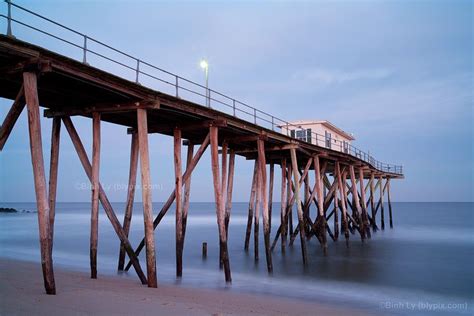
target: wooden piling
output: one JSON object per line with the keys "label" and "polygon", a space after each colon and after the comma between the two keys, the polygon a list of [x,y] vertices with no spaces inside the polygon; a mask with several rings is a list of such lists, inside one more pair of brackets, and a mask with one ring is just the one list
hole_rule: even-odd
{"label": "wooden piling", "polygon": [[156,263],[155,251],[154,230],[153,224],[152,203],[150,173],[148,143],[147,109],[137,109],[137,123],[138,137],[141,175],[142,193],[142,199],[144,220],[146,252],[147,271],[148,287],[157,288]]}
{"label": "wooden piling", "polygon": [[373,232],[376,232],[377,228],[376,223],[375,205],[374,201],[375,195],[375,187],[374,183],[375,177],[374,172],[371,172],[370,181],[370,195],[369,200],[370,198],[370,203],[372,218],[372,228]]}
{"label": "wooden piling", "polygon": [[[182,218],[183,218],[182,223],[182,248],[184,252],[184,243],[186,232],[187,222],[187,218],[189,210],[190,202],[191,177],[192,173],[189,173],[189,177],[185,179],[183,175],[184,187],[183,207]],[[194,148],[194,143],[188,142],[187,156],[186,165],[186,170],[189,170],[192,164],[193,160]]]}
{"label": "wooden piling", "polygon": [[261,188],[262,184],[261,165],[261,164],[257,157],[257,170],[256,199],[254,213],[254,260],[256,263],[259,259],[259,215],[262,203],[262,192]]}
{"label": "wooden piling", "polygon": [[248,251],[251,233],[252,224],[254,215],[256,194],[258,171],[258,163],[256,159],[254,163],[254,168],[252,181],[250,197],[248,211],[248,216],[246,232],[244,247],[245,251]]}
{"label": "wooden piling", "polygon": [[353,202],[353,216],[358,223],[360,228],[359,230],[362,242],[364,242],[366,237],[365,232],[365,228],[364,223],[361,216],[362,211],[361,208],[359,197],[356,180],[355,175],[354,166],[351,164],[349,167],[352,194]]}
{"label": "wooden piling", "polygon": [[50,166],[49,179],[49,183],[48,198],[50,210],[49,214],[50,230],[50,246],[52,250],[53,245],[55,213],[56,203],[57,182],[58,172],[59,156],[60,136],[61,120],[59,117],[55,117],[52,122],[51,145]]}
{"label": "wooden piling", "polygon": [[271,253],[270,234],[269,207],[268,203],[267,188],[266,163],[264,139],[259,139],[257,142],[258,152],[258,159],[259,161],[261,178],[260,185],[261,194],[260,195],[262,199],[262,209],[263,227],[265,250],[268,273],[273,273],[272,255]]}
{"label": "wooden piling", "polygon": [[93,112],[93,137],[92,160],[92,199],[91,220],[90,243],[90,260],[91,278],[96,279],[97,277],[97,258],[98,236],[98,225],[99,203],[99,181],[100,159],[100,137],[101,114],[97,112]]}
{"label": "wooden piling", "polygon": [[27,105],[31,157],[34,179],[38,217],[39,233],[41,260],[45,290],[47,294],[56,294],[52,257],[52,248],[50,244],[50,212],[47,193],[43,156],[39,108],[39,103],[37,87],[37,77],[36,73],[26,71],[23,75],[24,92]]}
{"label": "wooden piling", "polygon": [[[295,202],[297,206],[298,218],[300,228],[304,227],[303,212],[300,199],[300,186],[299,179],[298,164],[296,155],[296,151],[293,147],[290,150],[292,164],[293,176],[295,184],[294,197],[295,195]],[[306,245],[306,241],[304,231],[304,229],[300,229],[300,239],[302,252],[303,264],[306,265],[308,261]]]}
{"label": "wooden piling", "polygon": [[176,276],[181,278],[182,274],[182,270],[183,240],[183,222],[182,189],[182,173],[181,150],[181,144],[182,140],[181,135],[181,130],[178,128],[174,128],[174,159],[175,181],[175,226],[176,268]]}
{"label": "wooden piling", "polygon": [[[116,233],[120,240],[124,245],[124,247],[130,259],[130,266],[133,266],[138,276],[143,284],[147,284],[147,280],[139,263],[137,256],[134,252],[132,247],[110,203],[102,187],[99,184],[99,198],[106,214]],[[63,122],[74,146],[77,154],[87,176],[92,184],[92,167],[80,138],[70,118],[71,117],[62,117]]]}
{"label": "wooden piling", "polygon": [[0,151],[2,151],[7,140],[16,122],[19,117],[25,106],[24,86],[23,83],[14,101],[3,122],[0,126]]}
{"label": "wooden piling", "polygon": [[287,196],[288,198],[287,191],[287,163],[286,158],[283,158],[281,162],[281,172],[282,176],[281,181],[281,223],[281,227],[280,231],[281,237],[281,250],[284,255],[286,250],[286,246],[287,226],[286,221],[287,215],[286,217],[287,205]]}
{"label": "wooden piling", "polygon": [[[226,203],[227,181],[227,169],[228,147],[228,143],[224,140],[221,147],[221,184],[220,188],[221,192],[221,202],[224,207],[225,208]],[[223,267],[223,251],[224,251],[222,247],[220,247],[219,262],[219,266],[221,270]],[[225,224],[225,210],[224,211],[224,227],[226,227]],[[225,230],[226,232],[226,239],[227,237],[227,230]]]}
{"label": "wooden piling", "polygon": [[325,215],[324,211],[323,198],[324,200],[323,193],[323,181],[322,177],[320,164],[320,160],[317,154],[313,159],[314,168],[315,172],[315,183],[317,199],[318,210],[319,220],[317,218],[317,223],[316,225],[318,229],[319,236],[321,241],[324,255],[327,255],[327,247],[326,228],[327,224]]}
{"label": "wooden piling", "polygon": [[383,188],[383,179],[381,175],[379,179],[380,183],[380,200],[379,200],[381,211],[381,229],[384,230],[385,228],[384,217],[384,213],[383,196],[384,195]]}
{"label": "wooden piling", "polygon": [[228,177],[227,182],[227,195],[226,202],[225,221],[226,235],[228,239],[229,224],[232,206],[233,183],[234,178],[235,160],[235,150],[230,148],[229,159]]}
{"label": "wooden piling", "polygon": [[[183,182],[185,183],[189,180],[194,169],[204,153],[208,146],[210,142],[210,138],[208,134],[194,156],[190,164],[187,168],[183,175]],[[157,227],[169,209],[172,205],[175,199],[175,190],[173,189],[168,198],[162,207],[160,211],[153,221],[153,230]],[[134,252],[134,255],[137,257],[145,245],[145,238],[142,239],[138,246]],[[132,265],[132,261],[129,261],[125,268],[125,271],[128,271]]]}
{"label": "wooden piling", "polygon": [[359,169],[359,179],[361,199],[360,206],[361,204],[362,214],[362,220],[363,226],[360,227],[365,231],[366,236],[371,239],[370,226],[367,213],[366,200],[366,193],[364,185],[364,170],[361,166]]}
{"label": "wooden piling", "polygon": [[[127,197],[125,210],[124,215],[123,228],[125,236],[128,238],[129,233],[130,229],[132,216],[134,199],[135,193],[138,163],[138,138],[137,133],[133,133],[131,136],[130,167],[129,170],[129,177],[127,191]],[[124,246],[121,241],[120,246],[118,265],[118,271],[124,271],[125,254],[126,254]]]}
{"label": "wooden piling", "polygon": [[346,202],[347,200],[345,180],[345,170],[341,175],[341,171],[339,162],[336,162],[336,169],[338,185],[338,189],[340,196],[340,205],[342,209],[342,217],[341,222],[342,230],[344,230],[344,233],[346,241],[346,245],[348,248],[349,244],[349,231],[348,226]]}
{"label": "wooden piling", "polygon": [[[128,175],[127,200],[125,207],[125,211],[123,221],[123,230],[128,239],[130,231],[130,227],[132,219],[133,205],[135,197],[135,189],[137,181],[138,157],[138,142],[137,133],[133,133],[130,148],[130,167]],[[120,248],[118,266],[118,270],[122,271],[125,264],[125,249],[122,242],[120,244]]]}
{"label": "wooden piling", "polygon": [[390,179],[388,176],[386,181],[387,189],[387,195],[389,211],[389,214],[390,228],[393,228],[392,211],[391,201],[390,188]]}
{"label": "wooden piling", "polygon": [[285,229],[286,235],[287,238],[288,234],[292,235],[293,233],[293,203],[295,203],[290,201],[295,201],[294,200],[293,196],[292,179],[292,168],[291,164],[292,163],[288,164],[287,181],[288,182],[287,187],[287,200],[291,202],[287,203],[287,209],[286,213],[287,215],[287,219],[284,223],[288,225],[288,229]]}
{"label": "wooden piling", "polygon": [[223,203],[221,182],[219,168],[218,145],[218,127],[214,126],[210,126],[211,161],[213,178],[215,201],[216,205],[217,221],[219,233],[220,245],[220,249],[222,249],[222,260],[224,268],[225,278],[226,282],[231,282],[232,278],[231,277],[230,265],[229,261],[227,245],[227,240],[225,228],[225,207]]}
{"label": "wooden piling", "polygon": [[207,242],[203,242],[202,245],[202,258],[205,259],[207,258]]}
{"label": "wooden piling", "polygon": [[273,198],[274,178],[274,164],[272,163],[270,163],[270,168],[269,185],[269,189],[268,196],[269,194],[268,201],[268,209],[269,227],[269,234],[271,234],[272,220],[272,216]]}

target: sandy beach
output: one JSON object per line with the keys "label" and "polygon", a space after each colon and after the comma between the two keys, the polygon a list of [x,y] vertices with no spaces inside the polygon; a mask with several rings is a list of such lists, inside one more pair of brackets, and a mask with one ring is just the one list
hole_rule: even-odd
{"label": "sandy beach", "polygon": [[111,315],[192,315],[330,315],[368,315],[367,311],[348,310],[334,306],[275,297],[242,294],[225,291],[186,288],[172,285],[161,285],[156,289],[150,289],[136,281],[119,277],[103,276],[96,280],[90,279],[87,273],[71,271],[59,268],[55,269],[56,283],[58,292],[56,296],[51,296],[44,294],[43,283],[40,264],[6,259],[0,259],[0,315],[7,315]]}

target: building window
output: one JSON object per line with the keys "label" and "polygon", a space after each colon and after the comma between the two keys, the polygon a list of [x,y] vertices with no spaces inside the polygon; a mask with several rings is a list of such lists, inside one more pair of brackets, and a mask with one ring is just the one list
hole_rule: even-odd
{"label": "building window", "polygon": [[348,153],[348,142],[344,141],[343,142],[343,149],[344,153]]}
{"label": "building window", "polygon": [[331,148],[331,140],[332,136],[330,132],[329,134],[326,130],[325,133],[325,144],[327,148]]}
{"label": "building window", "polygon": [[311,143],[311,139],[312,133],[311,129],[302,129],[298,130],[291,130],[290,134],[292,138],[295,138],[299,140]]}

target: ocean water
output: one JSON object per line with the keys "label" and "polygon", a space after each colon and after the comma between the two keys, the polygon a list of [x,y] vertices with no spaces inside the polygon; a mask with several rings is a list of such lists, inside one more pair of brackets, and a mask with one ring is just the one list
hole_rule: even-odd
{"label": "ocean water", "polygon": [[[189,287],[217,288],[223,290],[281,296],[369,309],[382,314],[407,315],[430,315],[434,314],[465,315],[474,315],[474,203],[393,203],[394,219],[394,229],[388,228],[388,218],[386,214],[386,229],[373,234],[372,238],[362,245],[358,235],[351,235],[350,247],[346,248],[344,240],[340,238],[338,242],[329,241],[329,255],[325,258],[315,237],[307,244],[310,261],[307,267],[303,268],[299,238],[282,256],[279,243],[273,253],[274,272],[271,276],[267,274],[263,242],[263,236],[260,236],[260,260],[255,262],[253,256],[253,235],[249,253],[243,250],[247,217],[247,203],[234,203],[229,230],[229,252],[233,280],[232,285],[226,285],[218,263],[218,234],[214,203],[191,203],[188,220],[183,263],[183,279],[175,279],[174,211],[172,207],[156,231],[156,241],[158,282],[164,284],[178,284]],[[53,257],[55,266],[81,271],[89,271],[89,249],[90,203],[58,203],[56,219]],[[40,262],[37,222],[37,213],[0,214],[0,257]],[[98,275],[116,275],[119,242],[105,214],[101,209],[99,227]],[[137,245],[143,235],[143,220],[141,203],[137,203],[134,207],[130,238],[133,245]],[[0,203],[0,207],[12,207],[22,210],[35,211],[35,203]],[[272,240],[279,224],[279,203],[273,203]],[[123,219],[124,203],[112,203],[119,219]],[[201,255],[202,242],[208,242],[208,257],[204,260]],[[137,279],[132,267],[129,273],[120,273],[122,277]],[[155,215],[163,204],[154,202]],[[145,261],[143,252],[140,256],[141,262]]]}

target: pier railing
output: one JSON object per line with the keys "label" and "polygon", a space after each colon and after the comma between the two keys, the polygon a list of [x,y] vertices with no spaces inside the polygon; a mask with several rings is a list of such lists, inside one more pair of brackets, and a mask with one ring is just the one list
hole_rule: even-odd
{"label": "pier railing", "polygon": [[[306,130],[296,125],[260,110],[234,98],[156,66],[144,60],[117,49],[107,44],[12,2],[11,0],[5,0],[7,7],[7,14],[0,13],[0,20],[6,22],[6,35],[12,37],[18,37],[29,42],[38,44],[43,47],[48,46],[55,50],[91,66],[100,65],[100,69],[170,95],[212,108],[274,131],[280,128],[290,137],[290,130]],[[368,163],[380,171],[403,175],[403,166],[384,163],[377,160],[369,154],[350,144],[331,138],[327,144],[326,136],[311,132],[311,142],[316,139],[316,145],[347,153]],[[58,46],[58,42],[67,45]],[[15,35],[13,30],[15,25]]]}

